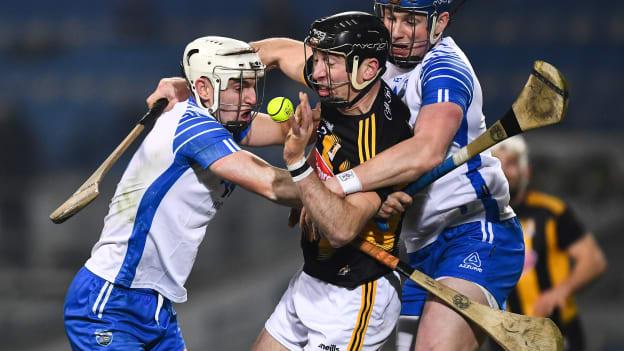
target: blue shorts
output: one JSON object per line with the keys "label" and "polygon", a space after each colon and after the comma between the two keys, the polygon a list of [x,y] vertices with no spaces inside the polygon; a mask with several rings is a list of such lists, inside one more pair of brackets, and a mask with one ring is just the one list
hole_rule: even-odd
{"label": "blue shorts", "polygon": [[151,289],[130,289],[114,285],[99,277],[83,267],[76,275],[67,292],[64,308],[64,316],[65,328],[72,350],[144,350],[181,351],[185,349],[185,344],[178,326],[176,314],[170,301]]}
{"label": "blue shorts", "polygon": [[[409,254],[410,266],[426,274],[435,279],[442,277],[452,277],[467,280],[478,284],[490,292],[496,300],[499,306],[503,306],[505,299],[516,284],[522,272],[524,260],[524,244],[522,230],[516,217],[505,221],[495,223],[484,221],[472,222],[445,229],[438,237],[436,241],[417,251]],[[420,316],[422,312],[428,293],[412,281],[407,280],[403,287],[401,315]]]}

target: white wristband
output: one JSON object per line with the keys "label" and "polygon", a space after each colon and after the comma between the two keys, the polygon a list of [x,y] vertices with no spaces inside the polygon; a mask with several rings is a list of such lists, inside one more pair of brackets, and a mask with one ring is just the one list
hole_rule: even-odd
{"label": "white wristband", "polygon": [[362,190],[362,186],[361,182],[353,170],[349,170],[338,174],[336,176],[338,182],[342,188],[345,195],[361,191]]}

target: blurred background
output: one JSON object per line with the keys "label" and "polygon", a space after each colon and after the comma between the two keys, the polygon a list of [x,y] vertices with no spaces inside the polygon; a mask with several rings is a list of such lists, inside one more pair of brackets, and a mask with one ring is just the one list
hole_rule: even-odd
{"label": "blurred background", "polygon": [[[144,101],[162,77],[178,75],[179,60],[186,43],[202,35],[225,35],[249,41],[277,35],[303,39],[312,19],[346,10],[372,11],[372,0],[308,1],[264,0],[215,1],[113,0],[107,1],[33,0],[4,2],[0,16],[0,161],[0,325],[3,335],[0,350],[69,350],[63,331],[62,308],[64,293],[72,277],[88,257],[92,245],[97,241],[109,199],[131,152],[118,162],[101,187],[102,194],[94,203],[63,225],[53,225],[48,217],[97,167],[129,131],[146,108]],[[527,79],[534,59],[543,59],[557,66],[568,78],[571,94],[568,118],[559,126],[528,134],[534,169],[534,186],[568,201],[595,235],[611,263],[606,274],[579,295],[581,314],[588,336],[590,350],[610,351],[624,350],[624,276],[624,236],[619,232],[624,226],[624,118],[624,104],[619,102],[624,74],[624,2],[613,1],[590,5],[585,0],[470,1],[460,10],[449,32],[469,56],[484,88],[484,109],[489,125],[506,111]],[[297,231],[286,227],[287,210],[238,189],[210,227],[187,285],[190,300],[177,308],[183,333],[190,350],[247,350],[286,287],[289,278],[301,264]],[[290,83],[278,72],[268,74],[265,102],[275,95],[295,98],[301,87]],[[280,148],[265,148],[256,152],[277,166],[283,166]]]}

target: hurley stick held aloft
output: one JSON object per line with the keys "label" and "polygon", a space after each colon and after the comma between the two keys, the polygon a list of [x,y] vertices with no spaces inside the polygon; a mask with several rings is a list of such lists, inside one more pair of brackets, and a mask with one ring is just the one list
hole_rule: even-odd
{"label": "hurley stick held aloft", "polygon": [[62,223],[85,207],[99,195],[99,185],[101,181],[115,163],[133,142],[134,142],[144,129],[146,124],[155,120],[161,115],[168,104],[168,100],[163,98],[157,101],[153,106],[137,123],[137,124],[129,134],[115,149],[90,177],[81,185],[77,191],[73,194],[49,216],[54,223]]}

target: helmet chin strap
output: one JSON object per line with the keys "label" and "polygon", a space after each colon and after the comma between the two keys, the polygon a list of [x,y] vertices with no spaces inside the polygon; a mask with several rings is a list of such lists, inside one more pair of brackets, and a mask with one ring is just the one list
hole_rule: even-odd
{"label": "helmet chin strap", "polygon": [[431,27],[429,35],[429,41],[431,46],[435,45],[442,35],[442,32],[438,33],[436,36],[435,31],[437,24],[437,14],[433,14],[431,17],[431,21],[432,21]]}
{"label": "helmet chin strap", "polygon": [[359,67],[359,56],[355,55],[353,59],[353,63],[352,68],[350,79],[352,87],[359,91],[355,98],[351,101],[346,103],[342,108],[349,108],[351,107],[364,97],[373,86],[372,82],[373,83],[377,81],[379,76],[385,72],[385,67],[379,69],[377,73],[373,79],[359,83],[357,81],[357,74]]}
{"label": "helmet chin strap", "polygon": [[[425,52],[425,54],[439,41],[443,33],[441,32],[436,35],[437,22],[438,16],[436,12],[430,17],[431,23],[431,27],[429,31],[428,39],[423,40],[418,43],[427,42],[428,47]],[[402,68],[412,68],[416,66],[424,57],[424,53],[423,56],[416,56],[406,57],[404,60],[398,59],[392,56],[389,57],[390,62]],[[416,43],[412,40],[411,48]]]}

